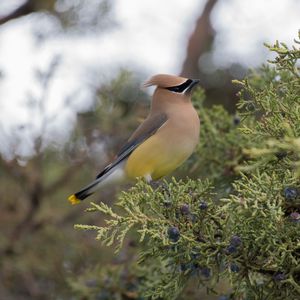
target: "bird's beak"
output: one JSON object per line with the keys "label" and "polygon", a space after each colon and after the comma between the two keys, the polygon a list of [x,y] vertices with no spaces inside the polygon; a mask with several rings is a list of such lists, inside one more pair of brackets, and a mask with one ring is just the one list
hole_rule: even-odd
{"label": "bird's beak", "polygon": [[191,93],[194,89],[200,82],[200,80],[198,79],[192,79],[192,82],[189,87],[186,91],[186,93]]}

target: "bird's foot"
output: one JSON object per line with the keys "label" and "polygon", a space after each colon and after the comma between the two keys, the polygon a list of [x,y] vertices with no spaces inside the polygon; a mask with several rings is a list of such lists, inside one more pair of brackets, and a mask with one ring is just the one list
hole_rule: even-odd
{"label": "bird's foot", "polygon": [[152,181],[149,183],[151,187],[155,190],[156,190],[160,189],[162,193],[163,192],[168,192],[169,194],[169,188],[167,184],[164,181],[158,180],[154,181]]}

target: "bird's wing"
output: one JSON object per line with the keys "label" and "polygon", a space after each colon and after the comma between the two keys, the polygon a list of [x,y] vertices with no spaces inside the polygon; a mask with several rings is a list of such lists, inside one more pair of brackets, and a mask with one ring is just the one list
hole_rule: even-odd
{"label": "bird's wing", "polygon": [[126,158],[142,143],[155,133],[168,119],[166,114],[160,113],[161,114],[156,114],[149,117],[139,126],[128,140],[127,142],[121,149],[117,155],[116,159],[112,163],[107,166],[97,175],[96,179],[100,178],[108,172]]}

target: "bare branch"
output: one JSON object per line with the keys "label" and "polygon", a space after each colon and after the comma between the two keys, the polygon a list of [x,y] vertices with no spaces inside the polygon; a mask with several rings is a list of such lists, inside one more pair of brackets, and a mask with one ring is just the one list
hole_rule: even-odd
{"label": "bare branch", "polygon": [[0,17],[0,25],[2,25],[11,20],[27,15],[35,11],[34,1],[32,0],[28,0],[23,3],[23,4],[13,11],[7,15],[2,17]]}
{"label": "bare branch", "polygon": [[198,73],[199,73],[198,68],[198,62],[200,57],[209,47],[212,41],[214,36],[214,32],[210,20],[210,16],[213,9],[218,0],[208,0],[202,13],[202,14],[196,22],[196,26],[194,31],[190,37],[188,44],[186,57],[182,67],[181,75],[190,78],[197,77]]}

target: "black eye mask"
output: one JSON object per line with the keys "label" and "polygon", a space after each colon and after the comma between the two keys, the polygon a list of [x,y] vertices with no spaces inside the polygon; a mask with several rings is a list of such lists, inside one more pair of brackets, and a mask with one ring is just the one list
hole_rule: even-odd
{"label": "black eye mask", "polygon": [[181,93],[187,89],[193,81],[190,79],[189,79],[183,83],[179,85],[170,87],[166,87],[166,89],[172,91],[172,92]]}

